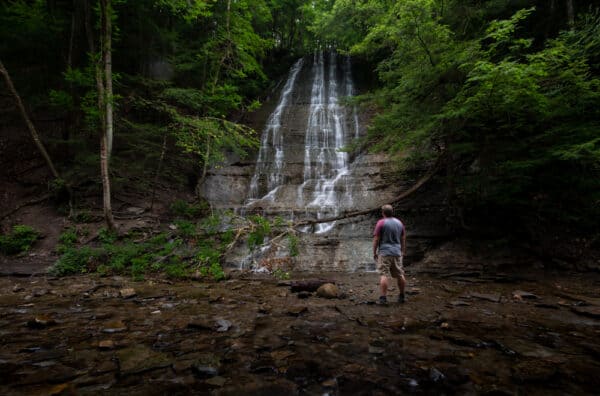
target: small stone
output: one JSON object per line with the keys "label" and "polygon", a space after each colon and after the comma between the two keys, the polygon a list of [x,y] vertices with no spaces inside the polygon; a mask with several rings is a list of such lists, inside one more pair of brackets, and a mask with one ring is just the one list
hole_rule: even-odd
{"label": "small stone", "polygon": [[333,388],[337,386],[337,382],[335,378],[334,379],[330,379],[323,382],[322,381],[322,386],[330,388]]}
{"label": "small stone", "polygon": [[54,325],[57,323],[54,319],[47,315],[39,315],[32,319],[27,322],[27,326],[31,328],[39,329]]}
{"label": "small stone", "polygon": [[223,319],[219,319],[216,321],[217,327],[216,331],[219,332],[225,332],[229,330],[232,326],[232,324],[230,321]]}
{"label": "small stone", "polygon": [[445,322],[441,323],[440,327],[443,329],[449,329],[450,327],[449,323]]}
{"label": "small stone", "polygon": [[161,311],[160,310],[157,310],[153,311],[150,313],[155,315],[157,314],[161,314]]}
{"label": "small stone", "polygon": [[187,328],[198,330],[212,330],[213,328],[213,324],[202,318],[198,318],[193,320],[187,324]]}
{"label": "small stone", "polygon": [[308,311],[308,308],[304,306],[294,306],[289,308],[287,313],[292,316],[299,316],[304,313]]}
{"label": "small stone", "polygon": [[517,300],[530,299],[536,299],[540,298],[536,295],[532,293],[520,290],[515,290],[517,291],[513,291],[513,298]]}
{"label": "small stone", "polygon": [[208,384],[213,386],[220,387],[224,386],[227,381],[227,379],[223,377],[217,376],[210,378],[205,381]]}
{"label": "small stone", "polygon": [[316,293],[319,297],[332,299],[333,298],[338,298],[339,294],[339,290],[336,285],[335,285],[331,283],[325,283],[318,288]]}
{"label": "small stone", "polygon": [[37,289],[33,291],[33,296],[36,297],[40,297],[45,295],[48,294],[48,290],[44,289]]}
{"label": "small stone", "polygon": [[470,306],[471,304],[461,300],[457,300],[455,301],[451,301],[449,304],[454,307],[466,306]]}
{"label": "small stone", "polygon": [[12,290],[12,291],[16,293],[25,290],[24,288],[19,285],[15,285]]}
{"label": "small stone", "polygon": [[445,375],[434,367],[431,367],[429,371],[429,379],[433,382],[437,382],[442,381],[445,379]]}
{"label": "small stone", "polygon": [[124,288],[119,291],[120,296],[125,299],[133,297],[137,295],[137,294],[133,288]]}
{"label": "small stone", "polygon": [[374,346],[370,345],[368,351],[371,354],[382,354],[385,352],[385,348],[377,346]]}
{"label": "small stone", "polygon": [[106,327],[102,330],[102,332],[107,333],[116,333],[123,332],[127,330],[127,327],[122,321],[118,320],[120,321],[115,321],[107,323]]}
{"label": "small stone", "polygon": [[99,349],[103,350],[107,350],[114,349],[115,345],[113,341],[111,340],[103,340],[99,342],[98,347]]}
{"label": "small stone", "polygon": [[279,351],[274,351],[270,353],[271,357],[276,361],[283,360],[287,359],[287,358],[295,355],[296,353],[292,351],[286,350],[277,350]]}

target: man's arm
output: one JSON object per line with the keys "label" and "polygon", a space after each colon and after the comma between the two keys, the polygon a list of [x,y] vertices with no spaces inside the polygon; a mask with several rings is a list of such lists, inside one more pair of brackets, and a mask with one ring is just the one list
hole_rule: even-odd
{"label": "man's arm", "polygon": [[401,243],[402,255],[403,257],[406,253],[406,230],[404,226],[402,228]]}
{"label": "man's arm", "polygon": [[373,256],[376,261],[378,257],[378,250],[380,237],[379,235],[375,235],[373,239]]}

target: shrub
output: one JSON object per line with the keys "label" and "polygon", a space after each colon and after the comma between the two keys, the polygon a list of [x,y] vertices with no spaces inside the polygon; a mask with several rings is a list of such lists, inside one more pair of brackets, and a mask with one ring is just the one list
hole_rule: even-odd
{"label": "shrub", "polygon": [[89,247],[76,248],[74,247],[68,247],[54,265],[50,269],[50,274],[57,276],[61,276],[84,273],[88,271],[88,266],[93,259],[99,257],[99,252]]}
{"label": "shrub", "polygon": [[0,235],[0,252],[6,255],[11,255],[20,253],[29,250],[34,243],[39,237],[39,233],[31,227],[24,225],[14,225],[12,232],[7,235]]}

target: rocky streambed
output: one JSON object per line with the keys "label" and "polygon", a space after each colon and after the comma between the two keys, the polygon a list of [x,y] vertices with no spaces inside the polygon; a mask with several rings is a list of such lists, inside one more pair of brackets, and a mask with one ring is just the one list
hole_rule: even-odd
{"label": "rocky streambed", "polygon": [[[69,278],[33,277],[0,277],[0,394],[83,394],[138,395],[203,393],[221,395],[255,395],[442,394],[595,394],[600,384],[600,275],[534,272],[516,276],[475,272],[427,273],[415,267],[408,270],[409,294],[407,303],[373,304],[378,297],[376,273],[294,274],[294,277],[335,279],[340,296],[329,300],[310,293],[293,293],[287,283],[246,273],[234,274],[231,279],[218,283],[156,279],[135,282],[121,277],[78,276]],[[392,302],[398,290],[391,290]]]}

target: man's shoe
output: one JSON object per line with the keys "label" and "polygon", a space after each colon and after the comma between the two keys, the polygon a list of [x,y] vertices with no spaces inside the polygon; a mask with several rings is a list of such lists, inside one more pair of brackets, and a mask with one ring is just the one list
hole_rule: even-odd
{"label": "man's shoe", "polygon": [[405,294],[403,293],[398,296],[398,303],[404,303],[406,300]]}
{"label": "man's shoe", "polygon": [[382,305],[387,305],[387,297],[385,296],[380,296],[379,299],[379,304]]}

